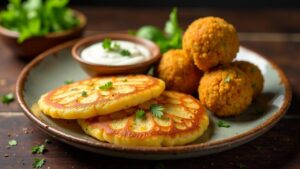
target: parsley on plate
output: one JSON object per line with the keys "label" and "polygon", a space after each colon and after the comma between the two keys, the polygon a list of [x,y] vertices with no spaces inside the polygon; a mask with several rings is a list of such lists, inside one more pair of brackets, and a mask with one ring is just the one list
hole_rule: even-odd
{"label": "parsley on plate", "polygon": [[161,117],[165,114],[163,113],[164,107],[158,104],[153,104],[150,106],[150,110],[154,116],[158,118],[163,118]]}
{"label": "parsley on plate", "polygon": [[110,81],[104,84],[105,85],[99,86],[100,91],[101,90],[108,90],[112,88],[113,88],[113,83]]}

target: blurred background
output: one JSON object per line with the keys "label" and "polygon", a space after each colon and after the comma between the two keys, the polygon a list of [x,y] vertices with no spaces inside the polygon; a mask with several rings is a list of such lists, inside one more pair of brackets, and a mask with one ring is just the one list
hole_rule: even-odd
{"label": "blurred background", "polygon": [[[230,7],[228,8],[237,7],[257,8],[266,7],[292,7],[294,8],[298,6],[299,8],[299,1],[297,0],[174,0],[170,1],[166,0],[153,0],[149,1],[141,0],[71,0],[71,5],[85,5],[89,6],[93,5],[112,6],[130,6],[161,7],[183,6],[190,7]],[[1,0],[0,5],[4,5],[8,2],[5,0]]]}

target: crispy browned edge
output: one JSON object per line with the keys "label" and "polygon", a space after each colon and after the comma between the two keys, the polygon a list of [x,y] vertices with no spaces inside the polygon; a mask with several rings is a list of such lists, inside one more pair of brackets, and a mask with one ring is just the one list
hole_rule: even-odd
{"label": "crispy browned edge", "polygon": [[272,127],[285,113],[289,106],[291,101],[292,95],[290,84],[286,76],[283,72],[271,59],[263,57],[270,62],[273,67],[278,73],[285,88],[285,93],[283,106],[275,114],[262,124],[251,130],[242,134],[237,135],[233,137],[219,141],[209,142],[172,147],[130,147],[117,145],[101,142],[93,143],[83,139],[74,137],[66,134],[49,126],[48,126],[36,117],[34,115],[26,104],[24,100],[23,94],[24,86],[26,79],[31,70],[40,63],[43,59],[51,54],[55,53],[60,50],[70,47],[75,44],[79,39],[64,43],[46,51],[38,56],[25,67],[20,74],[17,81],[16,88],[17,99],[26,116],[32,121],[40,128],[49,134],[56,137],[62,137],[64,140],[72,142],[76,144],[82,144],[89,147],[105,149],[118,152],[125,151],[127,152],[140,153],[162,154],[169,153],[175,154],[180,153],[195,152],[200,150],[217,149],[224,146],[230,146],[234,144],[244,143],[242,142],[249,140],[254,137],[262,134]]}

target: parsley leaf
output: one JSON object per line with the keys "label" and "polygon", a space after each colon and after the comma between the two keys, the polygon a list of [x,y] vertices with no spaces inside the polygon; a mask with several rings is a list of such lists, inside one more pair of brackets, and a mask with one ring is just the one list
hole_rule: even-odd
{"label": "parsley leaf", "polygon": [[164,107],[158,104],[153,104],[150,106],[150,110],[155,117],[160,118],[162,117],[164,113],[163,114]]}
{"label": "parsley leaf", "polygon": [[144,119],[145,115],[145,111],[141,109],[140,109],[136,111],[135,114],[136,118],[143,119]]}
{"label": "parsley leaf", "polygon": [[122,56],[131,56],[131,52],[129,50],[123,49],[122,49],[120,53]]}
{"label": "parsley leaf", "polygon": [[112,88],[113,88],[113,83],[112,82],[108,82],[104,84],[105,85],[99,86],[100,91],[101,90],[108,90]]}
{"label": "parsley leaf", "polygon": [[9,93],[7,94],[2,96],[1,101],[3,104],[8,104],[14,101],[14,94],[13,93]]}
{"label": "parsley leaf", "polygon": [[224,121],[220,121],[222,120],[218,121],[217,125],[219,126],[217,127],[221,127],[228,128],[232,126]]}
{"label": "parsley leaf", "polygon": [[81,96],[86,97],[88,96],[86,91],[82,91]]}
{"label": "parsley leaf", "polygon": [[45,145],[43,144],[41,145],[39,145],[32,147],[32,154],[43,154],[43,153],[45,149]]}
{"label": "parsley leaf", "polygon": [[42,168],[42,167],[45,163],[45,159],[34,158],[34,161],[32,165],[33,168]]}
{"label": "parsley leaf", "polygon": [[107,38],[103,40],[102,45],[103,49],[104,49],[109,51],[111,48],[111,42],[112,44],[111,39],[110,39]]}
{"label": "parsley leaf", "polygon": [[67,84],[71,84],[75,82],[72,80],[67,80],[63,83]]}
{"label": "parsley leaf", "polygon": [[17,141],[13,139],[11,140],[9,140],[8,143],[10,146],[16,146],[17,145]]}
{"label": "parsley leaf", "polygon": [[119,43],[115,42],[114,42],[110,39],[107,38],[103,40],[102,45],[103,49],[105,49],[107,51],[112,52],[116,52],[123,56],[131,56],[131,52],[130,51],[126,49],[122,49]]}
{"label": "parsley leaf", "polygon": [[231,80],[231,78],[228,74],[224,80],[224,82],[229,83]]}

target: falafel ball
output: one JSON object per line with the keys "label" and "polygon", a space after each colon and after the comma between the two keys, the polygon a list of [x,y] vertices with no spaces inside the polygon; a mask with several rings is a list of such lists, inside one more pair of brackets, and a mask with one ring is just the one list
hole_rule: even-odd
{"label": "falafel ball", "polygon": [[159,64],[158,69],[158,77],[165,81],[167,89],[172,90],[178,91],[190,94],[194,94],[197,93],[197,89],[199,85],[200,78],[202,77],[203,73],[194,65],[193,60],[191,57],[187,56],[185,52],[183,50],[179,49],[172,49],[174,50],[170,50],[164,54]]}
{"label": "falafel ball", "polygon": [[222,117],[238,115],[248,107],[252,103],[253,90],[249,82],[249,79],[244,72],[239,69],[235,67],[229,66],[220,66],[211,71],[205,73],[200,82],[199,91],[199,97],[202,104],[204,105],[216,115]]}
{"label": "falafel ball", "polygon": [[236,67],[243,71],[247,76],[250,80],[251,84],[251,86],[253,89],[254,93],[254,97],[258,95],[262,92],[264,83],[264,79],[262,74],[259,68],[255,65],[249,62],[245,61],[236,61],[231,64],[231,65]]}
{"label": "falafel ball", "polygon": [[193,22],[188,28],[184,34],[183,39],[183,48],[187,53],[188,55],[192,56],[196,65],[200,70],[207,71],[213,67],[219,64],[227,64],[231,62],[235,57],[239,49],[239,42],[238,38],[237,33],[233,25],[230,24],[223,19],[216,17],[204,17],[206,18],[201,18]]}

